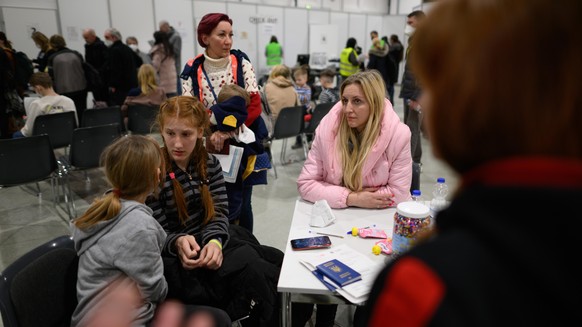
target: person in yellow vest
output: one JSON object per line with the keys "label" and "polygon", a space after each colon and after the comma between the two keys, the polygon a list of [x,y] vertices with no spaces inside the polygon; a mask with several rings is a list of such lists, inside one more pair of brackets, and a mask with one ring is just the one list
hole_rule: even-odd
{"label": "person in yellow vest", "polygon": [[360,63],[358,59],[358,55],[355,50],[356,44],[357,43],[355,38],[352,37],[347,40],[346,47],[342,51],[340,55],[340,66],[339,70],[342,81],[355,73],[359,70],[359,65]]}
{"label": "person in yellow vest", "polygon": [[271,38],[270,42],[266,47],[265,51],[265,55],[267,59],[267,65],[270,68],[276,65],[278,65],[282,63],[283,51],[282,47],[278,42],[277,37],[273,35]]}

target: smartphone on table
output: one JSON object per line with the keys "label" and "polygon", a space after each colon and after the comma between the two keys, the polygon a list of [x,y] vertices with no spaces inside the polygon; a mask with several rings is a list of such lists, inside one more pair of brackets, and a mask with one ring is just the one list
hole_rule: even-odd
{"label": "smartphone on table", "polygon": [[290,241],[293,250],[305,250],[310,249],[327,248],[332,245],[329,236],[317,236],[315,237],[311,237],[298,239],[294,239]]}

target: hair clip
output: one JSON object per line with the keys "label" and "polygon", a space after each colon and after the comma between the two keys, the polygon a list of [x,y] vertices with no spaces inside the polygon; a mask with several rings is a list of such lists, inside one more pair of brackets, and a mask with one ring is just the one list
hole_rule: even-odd
{"label": "hair clip", "polygon": [[170,172],[169,175],[170,179],[173,180],[175,179],[175,173],[174,172]]}

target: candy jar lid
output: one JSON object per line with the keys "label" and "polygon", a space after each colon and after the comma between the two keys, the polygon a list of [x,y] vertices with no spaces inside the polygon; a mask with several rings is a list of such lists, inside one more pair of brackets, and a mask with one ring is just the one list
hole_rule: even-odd
{"label": "candy jar lid", "polygon": [[407,202],[402,202],[397,205],[397,212],[401,215],[410,218],[427,218],[430,214],[430,210],[428,206],[420,202],[414,201],[405,201]]}

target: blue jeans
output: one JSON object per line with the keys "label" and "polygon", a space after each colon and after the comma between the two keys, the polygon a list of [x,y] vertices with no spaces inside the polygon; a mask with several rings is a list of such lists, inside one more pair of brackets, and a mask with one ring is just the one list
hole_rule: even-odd
{"label": "blue jeans", "polygon": [[12,136],[13,139],[19,138],[23,138],[25,137],[21,131],[19,131],[21,130],[14,132]]}

